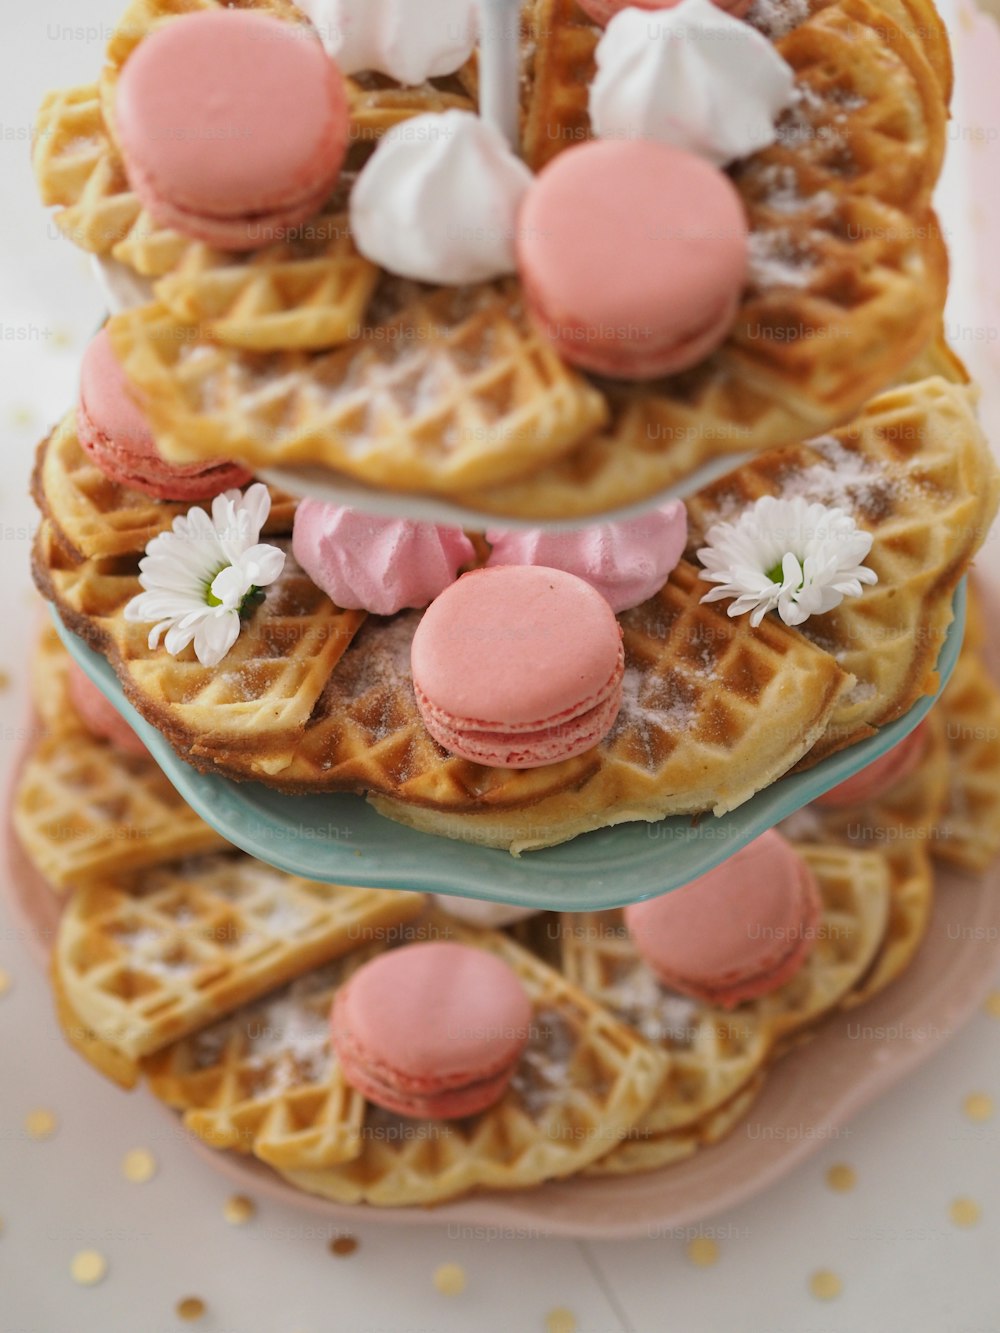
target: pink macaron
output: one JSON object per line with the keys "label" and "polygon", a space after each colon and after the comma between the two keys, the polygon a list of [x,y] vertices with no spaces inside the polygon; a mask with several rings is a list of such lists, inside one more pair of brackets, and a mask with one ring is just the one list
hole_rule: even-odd
{"label": "pink macaron", "polygon": [[727,337],[735,319],[748,270],[748,224],[740,197],[728,176],[703,159],[672,146],[641,139],[592,141],[566,150],[545,167],[526,194],[518,219],[517,260],[528,303],[538,325],[565,360],[594,373],[626,379],[647,379],[683,371],[704,359]]}
{"label": "pink macaron", "polygon": [[162,500],[197,501],[211,498],[227,489],[245,485],[253,475],[237,464],[220,459],[175,467],[160,456],[147,420],[130,392],[128,381],[114,352],[107,330],[103,328],[88,346],[83,357],[76,427],[81,446],[103,473],[113,481]]}
{"label": "pink macaron", "polygon": [[594,588],[575,575],[540,566],[507,566],[470,572],[446,589],[428,608],[415,633],[410,657],[417,703],[429,733],[451,754],[492,767],[533,768],[571,758],[596,746],[610,730],[621,707],[624,663],[621,632],[610,606]]}
{"label": "pink macaron", "polygon": [[929,740],[929,730],[926,722],[920,725],[901,742],[880,758],[818,799],[815,804],[825,809],[841,809],[863,805],[881,798],[916,771],[925,755]]}
{"label": "pink macaron", "polygon": [[501,1099],[530,1036],[533,1006],[517,975],[503,960],[486,951],[450,941],[411,944],[380,955],[360,968],[337,994],[331,1016],[332,1043],[347,1081],[374,1104],[406,1116],[451,1120],[480,1113]]}
{"label": "pink macaron", "polygon": [[148,756],[148,750],[135,732],[113,706],[75,663],[70,663],[67,676],[67,684],[70,701],[74,711],[87,730],[96,738],[105,740],[116,749],[128,754],[138,756]]}
{"label": "pink macaron", "polygon": [[424,608],[457,578],[459,569],[475,560],[475,547],[461,529],[367,514],[352,508],[306,498],[296,508],[293,535],[293,555],[312,581],[342,609],[361,609],[377,615],[391,615],[407,608]]}
{"label": "pink macaron", "polygon": [[814,946],[822,913],[821,897],[812,871],[786,840],[772,830],[704,876],[669,894],[625,908],[625,920],[637,952],[665,986],[711,1005],[729,1008],[771,992],[786,983],[801,969]]}
{"label": "pink macaron", "polygon": [[337,181],[348,144],[350,119],[344,78],[308,27],[237,9],[223,8],[190,14],[161,25],[137,47],[123,68],[115,105],[116,126],[129,180],[136,194],[158,223],[225,250],[249,250],[271,244],[321,209]]}
{"label": "pink macaron", "polygon": [[[578,0],[580,6],[588,16],[604,28],[617,13],[626,8],[635,8],[651,11],[673,8],[680,4],[682,0]],[[717,6],[736,18],[744,17],[751,7],[752,0],[714,0]]]}

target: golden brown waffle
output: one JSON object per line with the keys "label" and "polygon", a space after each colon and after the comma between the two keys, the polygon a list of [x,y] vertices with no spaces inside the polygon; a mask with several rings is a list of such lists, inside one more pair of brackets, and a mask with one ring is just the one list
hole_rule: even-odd
{"label": "golden brown waffle", "polygon": [[196,325],[203,339],[257,352],[288,349],[320,349],[343,343],[356,336],[379,278],[379,269],[359,253],[351,236],[347,215],[341,211],[323,212],[286,239],[283,235],[247,255],[221,253],[203,244],[191,243],[170,273],[154,284],[157,298],[181,324]]}
{"label": "golden brown waffle", "polygon": [[976,649],[967,645],[940,705],[947,732],[950,760],[949,786],[939,837],[934,846],[934,856],[973,873],[986,871],[1000,853],[1000,689]]}
{"label": "golden brown waffle", "polygon": [[689,1128],[670,1133],[627,1138],[603,1158],[587,1167],[582,1174],[589,1177],[601,1177],[631,1175],[665,1168],[687,1160],[703,1148],[711,1146],[727,1138],[746,1117],[766,1083],[766,1074],[762,1071],[726,1103]]}
{"label": "golden brown waffle", "polygon": [[351,121],[352,139],[356,142],[374,141],[399,124],[418,115],[446,112],[450,110],[474,110],[474,103],[457,77],[431,80],[415,87],[403,87],[386,76],[368,72],[355,75],[347,81]]}
{"label": "golden brown waffle", "polygon": [[74,709],[68,691],[68,672],[69,658],[48,614],[43,613],[39,632],[32,656],[29,677],[29,688],[34,709],[46,733],[58,736],[70,734],[76,735],[86,732]]}
{"label": "golden brown waffle", "polygon": [[[135,573],[94,560],[77,566],[65,559],[43,523],[36,551],[36,577],[65,620],[108,653],[137,709],[162,728],[190,763],[240,779],[257,777],[288,791],[348,790],[377,795],[376,808],[406,822],[456,837],[517,849],[548,845],[610,822],[733,807],[786,772],[824,730],[843,689],[850,683],[833,659],[779,623],[769,621],[757,630],[700,601],[706,590],[691,567],[681,564],[659,595],[622,617],[627,665],[625,703],[615,727],[603,744],[580,757],[531,771],[484,768],[447,754],[430,739],[417,710],[409,672],[410,643],[420,615],[411,612],[386,620],[371,616],[317,695],[294,693],[289,701],[309,719],[289,750],[274,754],[263,744],[263,733],[240,715],[274,697],[273,689],[245,705],[240,691],[232,718],[216,719],[212,697],[161,707],[178,665],[217,692],[229,673],[201,673],[196,665],[147,652],[144,639],[129,638],[119,610],[138,589]],[[186,727],[183,744],[164,722]]]}
{"label": "golden brown waffle", "polygon": [[708,487],[688,502],[693,550],[714,521],[730,518],[764,495],[800,496],[845,508],[876,538],[866,563],[879,575],[879,584],[802,627],[802,633],[833,656],[857,680],[857,686],[840,701],[824,737],[809,754],[809,764],[862,739],[906,712],[917,699],[937,688],[937,656],[953,618],[952,601],[955,588],[987,535],[1000,499],[1000,478],[989,447],[975,418],[969,390],[937,378],[895,389],[873,400],[851,425],[826,437],[760,457]]}
{"label": "golden brown waffle", "polygon": [[33,165],[42,203],[55,208],[54,221],[62,233],[75,244],[89,253],[106,255],[136,227],[143,209],[130,187],[123,166],[104,130],[98,86],[93,84],[47,93],[39,110],[33,143]]}
{"label": "golden brown waffle", "polygon": [[[160,501],[111,480],[94,464],[78,443],[75,411],[69,411],[39,448],[32,480],[32,495],[45,518],[49,519],[57,542],[73,560],[142,554],[150,540],[170,528],[175,518],[186,513],[191,504]],[[275,487],[270,487],[271,509],[261,535],[268,538],[287,537],[292,533],[296,501]]]}
{"label": "golden brown waffle", "polygon": [[[576,413],[551,402],[552,350],[515,339],[491,365],[479,347],[480,364],[498,397],[498,380],[513,374],[538,404],[544,421],[523,432],[490,404],[485,421],[475,385],[447,374],[448,394],[437,383],[442,361],[425,344],[437,341],[437,315],[426,328],[424,299],[380,328],[380,357],[364,333],[333,364],[320,356],[272,368],[283,384],[285,413],[277,430],[273,400],[239,351],[214,348],[194,377],[183,349],[159,347],[140,324],[128,324],[129,371],[145,398],[166,453],[174,457],[239,456],[259,467],[313,462],[381,487],[455,495],[490,512],[528,517],[587,515],[640,499],[723,454],[755,451],[823,429],[847,415],[897,374],[930,335],[944,296],[944,261],[936,226],[925,210],[943,147],[943,108],[929,64],[896,24],[886,36],[884,18],[864,0],[839,0],[814,14],[780,45],[799,77],[801,99],[784,120],[780,142],[740,167],[739,180],[754,230],[754,275],[732,336],[720,352],[690,374],[643,386],[576,384]],[[203,252],[186,265],[199,273],[199,295],[172,274],[163,295],[175,317],[205,321],[204,336],[235,339],[251,347],[306,346],[334,335],[311,321],[307,276],[286,304],[284,293],[296,284],[251,275],[257,260],[217,262]],[[563,1],[545,2],[529,20],[534,33],[528,80],[527,141],[558,147],[581,137],[579,99],[586,91],[584,47],[595,35]],[[399,430],[399,395],[388,413],[367,373],[382,363],[396,366],[409,386],[428,382],[455,432]],[[131,218],[114,254],[143,272],[162,275],[181,261],[176,245],[147,219]],[[70,188],[50,189],[50,157],[38,162],[47,199],[76,206]],[[343,389],[331,404],[330,375],[363,382],[348,404]],[[196,380],[216,408],[201,420],[190,396]],[[140,33],[175,8],[144,5]],[[398,323],[423,329],[419,352]],[[432,89],[418,109],[442,97],[462,94]],[[95,184],[88,196],[95,209],[108,203]],[[263,322],[243,318],[248,307],[263,311]],[[490,304],[494,289],[486,287],[475,299]],[[372,88],[369,93],[399,97],[399,90]],[[537,486],[526,479],[546,468]],[[177,327],[159,339],[177,341]],[[101,181],[115,174],[106,161]]]}
{"label": "golden brown waffle", "polygon": [[[680,426],[672,417],[673,408],[653,396],[637,396],[619,386],[606,386],[617,425],[582,442],[561,459],[525,479],[490,488],[467,492],[457,498],[460,503],[483,513],[532,520],[574,517],[585,518],[602,510],[633,504],[689,475],[701,467],[751,446],[753,441],[732,427],[701,426],[696,411]],[[908,383],[939,375],[958,383],[969,382],[963,366],[937,336],[905,368],[899,379]]]}
{"label": "golden brown waffle", "polygon": [[[705,590],[690,567],[682,564],[658,596],[621,617],[626,651],[625,702],[614,729],[598,747],[577,759],[534,770],[489,769],[454,759],[430,742],[416,709],[409,672],[409,648],[418,616],[369,621],[331,679],[291,765],[278,778],[279,785],[297,789],[342,788],[371,792],[377,809],[414,826],[489,845],[526,849],[565,840],[584,830],[628,819],[655,819],[665,814],[735,806],[784,772],[822,730],[846,681],[833,661],[775,623],[755,630],[699,602]],[[783,726],[774,726],[780,703]]]}
{"label": "golden brown waffle", "polygon": [[70,1007],[104,1044],[132,1059],[151,1054],[313,968],[351,951],[371,932],[405,921],[422,910],[422,895],[321,884],[285,874],[239,853],[178,862],[125,878],[109,876],[75,893],[61,917],[53,956],[60,986]]}
{"label": "golden brown waffle", "polygon": [[131,702],[180,749],[195,752],[203,742],[242,756],[248,775],[276,773],[287,765],[325,683],[365,617],[363,613],[341,611],[306,577],[289,552],[283,572],[244,627],[235,645],[219,668],[203,668],[190,647],[176,657],[148,646],[148,626],[126,622],[123,607],[140,591],[136,557],[75,562],[59,548],[47,519],[39,527],[35,555],[35,575],[43,595],[54,601],[65,625],[110,659]]}
{"label": "golden brown waffle", "polygon": [[105,1077],[127,1090],[133,1089],[139,1082],[141,1074],[138,1062],[109,1046],[92,1027],[83,1022],[67,1000],[56,966],[49,964],[49,980],[56,1016],[62,1033],[68,1043],[94,1068]]}
{"label": "golden brown waffle", "polygon": [[373,952],[368,946],[297,978],[288,986],[145,1059],[141,1067],[156,1097],[183,1113],[185,1127],[214,1148],[251,1153],[277,1168],[320,1168],[350,1160],[361,1153],[365,1100],[347,1083],[330,1047],[330,1010],[337,987]]}
{"label": "golden brown waffle", "polygon": [[854,808],[828,809],[813,804],[787,820],[781,830],[791,838],[877,851],[887,863],[891,879],[889,922],[883,942],[868,973],[843,1001],[841,1008],[854,1007],[874,997],[906,971],[925,937],[933,903],[934,879],[931,857],[941,836],[940,825],[948,790],[949,757],[944,716],[939,706],[927,718],[928,745],[918,770],[876,798]]}
{"label": "golden brown waffle", "polygon": [[481,1114],[456,1121],[428,1121],[404,1118],[369,1105],[364,1119],[361,1154],[349,1163],[323,1171],[293,1170],[285,1173],[296,1187],[342,1203],[366,1202],[383,1206],[425,1205],[441,1202],[477,1188],[520,1189],[577,1172],[618,1142],[646,1109],[663,1074],[664,1057],[553,970],[500,933],[473,931],[449,924],[437,928],[458,939],[497,954],[515,970],[533,1003],[531,1036],[503,1100]]}
{"label": "golden brown waffle", "polygon": [[19,776],[13,799],[12,816],[17,836],[32,863],[52,887],[62,892],[113,875],[158,865],[175,858],[225,848],[226,842],[188,807],[150,757],[126,754],[79,728],[63,727],[39,740]]}
{"label": "golden brown waffle", "polygon": [[565,365],[528,318],[516,282],[431,291],[389,281],[387,291],[409,293],[400,310],[385,321],[377,315],[349,346],[318,357],[292,353],[265,358],[179,336],[176,322],[162,307],[152,306],[117,315],[108,326],[115,349],[150,418],[162,454],[173,461],[198,459],[211,440],[213,456],[237,457],[261,468],[313,462],[391,488],[450,492],[508,478],[546,463],[606,421],[603,395]]}
{"label": "golden brown waffle", "polygon": [[687,1130],[722,1108],[759,1075],[780,1042],[821,1020],[867,974],[886,934],[891,880],[882,856],[828,845],[796,847],[816,875],[823,902],[823,918],[816,930],[815,945],[800,972],[780,989],[726,1011],[679,995],[662,986],[634,951],[621,911],[562,916],[562,969],[568,978],[667,1052],[671,1062],[652,1106],[629,1139],[673,1134]]}

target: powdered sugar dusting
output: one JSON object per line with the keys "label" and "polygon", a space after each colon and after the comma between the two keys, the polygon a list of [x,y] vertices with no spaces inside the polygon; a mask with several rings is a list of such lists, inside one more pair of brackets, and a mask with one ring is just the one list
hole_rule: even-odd
{"label": "powdered sugar dusting", "polygon": [[856,451],[848,449],[835,437],[825,436],[809,441],[810,447],[820,455],[822,460],[800,470],[791,472],[782,480],[782,498],[800,498],[872,517],[884,514],[891,506],[893,499],[903,492],[906,483],[897,478],[890,478],[875,460]]}
{"label": "powdered sugar dusting", "polygon": [[603,999],[649,1042],[667,1042],[682,1046],[690,1046],[694,1039],[699,1007],[695,1001],[664,988],[650,971],[639,962],[619,976],[604,992]]}
{"label": "powdered sugar dusting", "polygon": [[746,17],[749,23],[773,41],[779,40],[800,25],[809,17],[810,9],[809,0],[755,0]]}
{"label": "powdered sugar dusting", "polygon": [[799,239],[789,230],[779,228],[774,230],[752,232],[749,238],[749,265],[751,280],[758,289],[765,290],[781,286],[803,288],[809,285],[816,270],[816,263],[803,252]]}

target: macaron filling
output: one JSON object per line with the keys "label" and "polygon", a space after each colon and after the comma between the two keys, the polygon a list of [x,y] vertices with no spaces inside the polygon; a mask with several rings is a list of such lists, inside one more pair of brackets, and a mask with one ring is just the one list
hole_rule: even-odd
{"label": "macaron filling", "polygon": [[527,769],[575,757],[597,745],[610,730],[621,707],[624,672],[624,651],[620,648],[620,655],[614,671],[593,705],[583,703],[543,723],[513,725],[508,729],[499,729],[499,725],[472,719],[455,719],[437,707],[420,690],[415,693],[427,729],[442,747],[471,761],[489,766]]}

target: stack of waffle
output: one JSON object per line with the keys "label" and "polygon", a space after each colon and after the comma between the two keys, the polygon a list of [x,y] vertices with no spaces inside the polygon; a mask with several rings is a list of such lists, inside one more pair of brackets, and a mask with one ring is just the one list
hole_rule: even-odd
{"label": "stack of waffle", "polygon": [[[815,874],[824,907],[814,949],[799,974],[767,996],[724,1011],[666,990],[633,950],[618,913],[543,913],[508,932],[470,929],[417,895],[316,884],[283,874],[224,846],[191,812],[167,798],[152,759],[127,755],[87,733],[66,699],[64,652],[50,631],[42,637],[35,668],[41,732],[14,793],[14,824],[23,850],[61,903],[50,973],[55,1010],[66,1038],[94,1067],[126,1088],[144,1081],[196,1137],[218,1150],[254,1156],[301,1189],[341,1202],[394,1206],[440,1202],[478,1188],[525,1188],[575,1174],[606,1176],[654,1170],[682,1161],[731,1132],[745,1117],[775,1062],[817,1031],[825,1018],[868,1000],[901,977],[918,953],[933,903],[934,860],[982,869],[1000,849],[1000,748],[983,740],[1000,725],[1000,690],[981,666],[974,618],[957,676],[932,718],[930,741],[919,770],[864,811],[805,811],[786,831]],[[376,953],[411,941],[445,937],[496,953],[515,970],[534,1004],[533,1034],[502,1102],[462,1121],[414,1121],[374,1107],[347,1083],[329,1045],[329,1013],[336,988]],[[67,772],[83,773],[75,799]]]}

